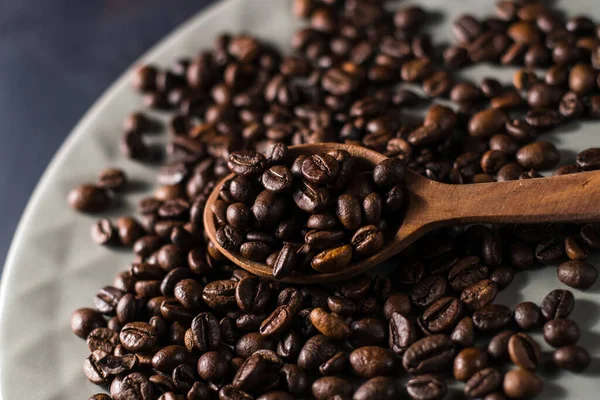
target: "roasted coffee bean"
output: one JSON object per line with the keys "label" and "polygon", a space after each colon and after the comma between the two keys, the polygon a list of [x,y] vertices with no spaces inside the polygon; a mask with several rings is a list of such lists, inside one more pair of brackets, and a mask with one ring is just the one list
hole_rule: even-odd
{"label": "roasted coffee bean", "polygon": [[292,322],[295,313],[290,305],[279,305],[261,324],[259,330],[260,334],[266,337],[273,336],[278,334],[284,331],[289,327]]}
{"label": "roasted coffee bean", "polygon": [[506,288],[513,281],[515,274],[515,270],[511,267],[497,267],[490,275],[489,279],[497,285],[499,290]]}
{"label": "roasted coffee bean", "polygon": [[382,232],[374,225],[366,225],[356,231],[351,240],[352,247],[358,256],[368,256],[377,252],[383,248],[384,244],[384,237]]}
{"label": "roasted coffee bean", "polygon": [[539,141],[523,147],[516,153],[516,160],[522,167],[527,169],[530,168],[541,170],[552,168],[560,161],[560,155],[556,149],[551,143],[543,141]]}
{"label": "roasted coffee bean", "polygon": [[501,388],[503,378],[500,372],[493,368],[485,368],[475,373],[466,383],[464,391],[465,395],[469,398],[481,398],[486,395],[485,400],[488,400],[489,394],[495,392]]}
{"label": "roasted coffee bean", "polygon": [[312,323],[318,331],[327,337],[338,340],[347,339],[351,334],[350,328],[342,318],[334,314],[331,314],[320,308],[314,308],[309,316]]}
{"label": "roasted coffee bean", "polygon": [[514,310],[514,319],[517,325],[522,329],[527,331],[535,328],[541,325],[543,318],[542,313],[540,309],[535,303],[531,302],[522,302],[517,305]]}
{"label": "roasted coffee bean", "polygon": [[265,337],[258,332],[252,332],[240,337],[235,344],[235,351],[236,355],[243,358],[247,358],[251,355],[258,350],[262,349],[266,349],[273,350],[276,348],[276,342],[269,338]]}
{"label": "roasted coffee bean", "polygon": [[157,342],[157,332],[155,327],[147,323],[141,322],[132,322],[125,325],[122,329],[119,336],[121,344],[128,350],[136,352],[139,352],[151,349]]}
{"label": "roasted coffee bean", "polygon": [[565,246],[565,252],[569,259],[575,261],[584,261],[588,259],[589,255],[589,251],[586,246],[582,243],[581,239],[576,236],[570,236],[566,238],[564,246]]}
{"label": "roasted coffee bean", "polygon": [[483,369],[487,366],[488,358],[486,352],[476,347],[470,347],[462,350],[458,353],[454,359],[453,372],[455,379],[465,382],[471,378],[475,373]]}
{"label": "roasted coffee bean", "polygon": [[588,246],[593,249],[600,249],[600,224],[596,223],[590,223],[583,226],[580,231],[580,235],[584,243]]}
{"label": "roasted coffee bean", "polygon": [[581,169],[585,171],[594,170],[600,169],[600,149],[596,148],[590,148],[580,152],[577,156],[577,161],[576,159],[577,166]]}
{"label": "roasted coffee bean", "polygon": [[412,302],[419,307],[428,307],[436,301],[442,298],[447,293],[448,289],[447,281],[443,277],[434,275],[425,278],[415,285],[410,295]]}
{"label": "roasted coffee bean", "polygon": [[516,365],[522,368],[532,370],[536,369],[541,361],[541,349],[538,343],[527,334],[520,332],[511,336],[508,343],[508,351],[511,361]]}
{"label": "roasted coffee bean", "polygon": [[190,354],[185,347],[177,345],[172,345],[161,348],[152,358],[152,367],[157,370],[166,373],[171,373],[175,368],[181,364],[194,364],[196,361],[195,357]]}
{"label": "roasted coffee bean", "polygon": [[588,289],[596,282],[598,275],[596,268],[592,265],[584,261],[568,261],[559,265],[557,272],[558,279],[563,283],[571,287],[584,290]]}
{"label": "roasted coffee bean", "polygon": [[337,397],[348,398],[352,395],[353,389],[352,385],[346,380],[342,378],[331,376],[319,378],[312,383],[312,395],[318,400],[324,400]]}
{"label": "roasted coffee bean", "polygon": [[[313,214],[324,210],[328,206],[330,199],[330,194],[326,189],[315,186],[307,182],[303,181],[293,193],[293,199],[296,205],[303,211]],[[265,201],[265,208],[267,204]],[[269,206],[273,206],[271,203]]]}
{"label": "roasted coffee bean", "polygon": [[309,182],[315,184],[322,184],[332,182],[337,178],[340,169],[337,160],[332,156],[328,154],[316,154],[306,158],[302,163],[301,172],[304,178]]}
{"label": "roasted coffee bean", "polygon": [[417,374],[441,371],[447,368],[453,359],[455,349],[454,345],[448,336],[441,334],[428,336],[413,343],[406,351],[403,356],[403,365],[406,371],[412,374]]}
{"label": "roasted coffee bean", "polygon": [[104,314],[108,315],[112,315],[116,310],[116,308],[120,300],[124,293],[119,289],[115,287],[111,286],[106,286],[98,291],[94,299],[94,305],[98,311]]}
{"label": "roasted coffee bean", "polygon": [[570,314],[574,305],[574,297],[572,293],[567,290],[555,289],[548,294],[543,300],[541,304],[541,311],[546,320],[567,318]]}
{"label": "roasted coffee bean", "polygon": [[283,192],[290,188],[292,184],[293,180],[292,174],[290,170],[286,167],[281,165],[275,165],[263,173],[262,178],[262,183],[264,187],[268,190],[275,192]]}
{"label": "roasted coffee bean", "polygon": [[106,321],[101,313],[90,308],[79,308],[72,313],[70,322],[72,331],[78,336],[84,339],[86,339],[91,332],[98,328],[102,328],[106,326]]}
{"label": "roasted coffee bean", "polygon": [[220,280],[211,282],[205,286],[202,295],[203,299],[208,306],[216,310],[226,310],[231,309],[237,305],[235,295],[238,282],[230,280]]}
{"label": "roasted coffee bean", "polygon": [[581,372],[589,366],[591,359],[587,350],[580,346],[574,345],[568,345],[555,350],[552,356],[552,360],[557,367],[574,372]]}
{"label": "roasted coffee bean", "polygon": [[505,360],[509,358],[508,349],[508,342],[515,332],[508,330],[506,330],[499,333],[492,338],[488,345],[487,351],[490,356],[497,360]]}
{"label": "roasted coffee bean", "polygon": [[448,331],[454,328],[456,324],[462,316],[463,312],[463,306],[461,301],[455,298],[450,297],[446,297],[437,301],[425,310],[419,321],[421,327],[427,334]]}
{"label": "roasted coffee bean", "polygon": [[460,320],[452,332],[450,336],[451,340],[456,344],[463,347],[471,347],[473,344],[475,339],[474,326],[473,321],[471,317],[467,316]]}
{"label": "roasted coffee bean", "polygon": [[108,328],[96,328],[88,335],[87,340],[88,349],[92,352],[96,350],[101,350],[107,353],[112,353],[117,345],[119,344],[119,334],[115,331]]}
{"label": "roasted coffee bean", "polygon": [[191,325],[191,335],[194,344],[197,349],[204,352],[217,349],[221,339],[220,327],[218,319],[212,314],[208,312],[202,312],[193,318]]}
{"label": "roasted coffee bean", "polygon": [[316,370],[324,362],[331,358],[338,350],[337,345],[332,340],[321,334],[314,335],[306,341],[298,356],[298,366],[306,370]]}
{"label": "roasted coffee bean", "polygon": [[107,209],[110,204],[111,199],[103,188],[90,184],[83,184],[78,186],[69,192],[67,200],[70,207],[78,211],[88,213],[98,213]]}
{"label": "roasted coffee bean", "polygon": [[537,261],[544,264],[553,264],[561,261],[564,257],[564,243],[557,238],[551,238],[546,240],[545,240],[538,244],[535,249],[535,256]]}
{"label": "roasted coffee bean", "polygon": [[338,197],[336,204],[336,215],[341,224],[348,230],[355,230],[359,228],[361,224],[362,216],[361,206],[358,198],[350,194],[343,194]]}
{"label": "roasted coffee bean", "polygon": [[468,287],[463,290],[460,296],[460,301],[470,308],[475,310],[483,307],[493,302],[498,292],[498,287],[496,283],[489,279],[485,279]]}
{"label": "roasted coffee bean", "polygon": [[449,273],[448,278],[451,285],[456,291],[461,291],[474,284],[488,277],[489,271],[485,265],[480,264],[480,259],[475,256],[467,256],[455,263]]}
{"label": "roasted coffee bean", "polygon": [[337,375],[343,372],[346,367],[348,363],[348,358],[346,354],[342,352],[338,352],[328,360],[319,366],[319,372],[323,375]]}
{"label": "roasted coffee bean", "polygon": [[366,400],[375,398],[384,399],[390,399],[397,398],[399,391],[396,383],[394,379],[387,377],[376,377],[370,379],[357,388],[353,395],[353,400]]}
{"label": "roasted coffee bean", "polygon": [[392,316],[395,312],[399,313],[404,316],[408,316],[412,310],[410,299],[405,293],[395,293],[390,296],[386,301],[383,308],[384,315],[387,320],[390,320]]}
{"label": "roasted coffee bean", "polygon": [[495,304],[490,304],[475,311],[473,315],[473,321],[476,328],[484,332],[496,330],[503,328],[510,322],[512,315],[511,310],[506,306]]}
{"label": "roasted coffee bean", "polygon": [[567,319],[556,319],[546,322],[543,328],[543,333],[545,341],[552,346],[556,348],[574,344],[579,340],[580,335],[580,331],[579,327],[575,321]]}
{"label": "roasted coffee bean", "polygon": [[316,255],[313,259],[311,263],[312,268],[319,272],[328,273],[338,271],[350,263],[352,256],[352,247],[349,245],[344,245],[326,250]]}
{"label": "roasted coffee bean", "polygon": [[228,166],[235,174],[247,177],[258,176],[263,172],[266,164],[266,159],[262,154],[249,150],[245,150],[232,153],[229,158],[228,162]]}
{"label": "roasted coffee bean", "polygon": [[350,364],[354,373],[363,378],[368,379],[380,376],[384,376],[392,374],[395,364],[395,358],[390,350],[382,347],[374,346],[365,346],[357,349],[352,352],[349,357]]}
{"label": "roasted coffee bean", "polygon": [[249,312],[254,312],[261,311],[265,309],[270,298],[271,291],[267,283],[253,276],[247,276],[240,280],[236,288],[235,297],[237,305],[242,311]]}
{"label": "roasted coffee bean", "polygon": [[504,377],[503,386],[504,393],[510,398],[520,399],[521,398],[532,398],[538,395],[543,390],[543,381],[535,374],[525,369],[518,368],[508,372]]}
{"label": "roasted coffee bean", "polygon": [[377,318],[364,318],[351,322],[350,327],[352,333],[349,342],[356,348],[364,346],[375,345],[381,344],[387,338],[388,324]]}
{"label": "roasted coffee bean", "polygon": [[406,390],[411,398],[417,400],[439,400],[444,398],[447,393],[447,385],[439,376],[428,374],[420,375],[411,378],[406,385]]}
{"label": "roasted coffee bean", "polygon": [[415,342],[417,338],[417,332],[415,327],[412,322],[400,313],[394,312],[389,319],[389,346],[392,350],[392,351],[398,355],[403,355],[407,348]]}

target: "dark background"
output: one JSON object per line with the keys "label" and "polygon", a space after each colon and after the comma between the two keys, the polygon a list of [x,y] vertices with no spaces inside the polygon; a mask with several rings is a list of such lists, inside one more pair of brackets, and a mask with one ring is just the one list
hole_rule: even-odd
{"label": "dark background", "polygon": [[215,0],[0,0],[0,261],[0,272],[19,219],[36,184],[54,154],[74,126],[85,112],[111,83],[142,54],[170,31]]}

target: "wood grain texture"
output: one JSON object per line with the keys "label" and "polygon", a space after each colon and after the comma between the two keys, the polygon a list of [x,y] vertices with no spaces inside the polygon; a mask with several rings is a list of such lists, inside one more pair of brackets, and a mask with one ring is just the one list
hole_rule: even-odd
{"label": "wood grain texture", "polygon": [[[379,253],[348,266],[339,272],[315,274],[293,274],[280,280],[285,282],[309,284],[329,282],[345,279],[358,275],[391,258],[427,233],[444,226],[471,223],[531,223],[600,221],[600,171],[580,173],[555,177],[506,182],[463,185],[449,185],[430,180],[408,170],[406,176],[406,186],[409,196],[407,209],[400,229]],[[247,260],[221,247],[216,241],[216,226],[211,206],[217,199],[224,181],[232,177],[231,174],[217,185],[208,200],[204,215],[204,225],[210,239],[225,256],[237,265],[263,278],[273,279],[271,268],[263,264]],[[356,146],[332,143],[290,146],[290,157],[342,149],[361,160],[362,168],[371,168],[386,158],[375,151]]]}

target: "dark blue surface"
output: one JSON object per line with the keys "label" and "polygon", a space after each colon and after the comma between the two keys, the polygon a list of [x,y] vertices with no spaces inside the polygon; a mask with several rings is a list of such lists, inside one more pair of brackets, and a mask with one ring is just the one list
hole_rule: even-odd
{"label": "dark blue surface", "polygon": [[39,178],[54,154],[77,121],[110,84],[138,57],[161,38],[193,14],[215,0],[0,0],[0,136],[2,140],[0,146],[0,272],[14,232],[26,204]]}

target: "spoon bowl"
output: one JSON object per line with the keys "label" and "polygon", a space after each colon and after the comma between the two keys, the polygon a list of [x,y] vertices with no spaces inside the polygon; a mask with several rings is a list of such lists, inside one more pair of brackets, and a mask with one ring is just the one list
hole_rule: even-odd
{"label": "spoon bowl", "polygon": [[[314,284],[344,280],[365,272],[396,255],[432,230],[454,224],[485,223],[516,223],[587,222],[600,221],[600,171],[586,172],[541,179],[462,185],[451,185],[432,181],[407,169],[406,176],[407,203],[403,220],[396,234],[388,238],[383,248],[377,254],[356,261],[336,272],[304,274],[295,272],[277,281],[298,284]],[[217,228],[212,206],[218,199],[220,191],[226,181],[235,175],[231,174],[217,184],[208,198],[203,217],[205,229],[210,239],[223,255],[238,266],[262,278],[274,280],[271,268],[264,264],[249,260],[220,246],[216,239]],[[375,151],[358,146],[334,143],[322,143],[289,146],[289,157],[293,159],[301,155],[309,155],[337,150],[345,150],[358,160],[358,168],[371,169],[387,157]]]}

